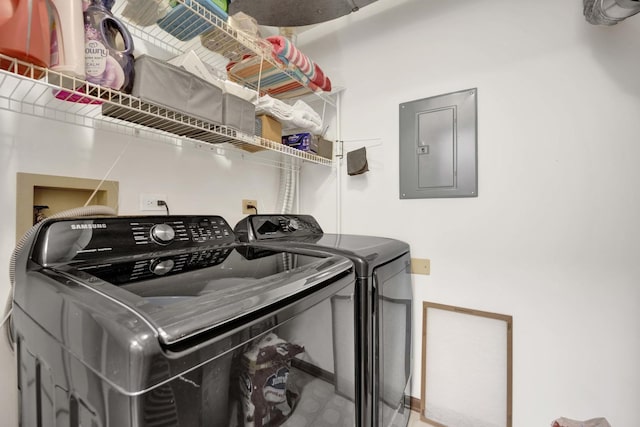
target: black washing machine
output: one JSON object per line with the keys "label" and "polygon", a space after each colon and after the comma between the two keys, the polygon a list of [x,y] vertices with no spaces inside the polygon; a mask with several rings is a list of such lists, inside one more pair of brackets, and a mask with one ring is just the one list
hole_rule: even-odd
{"label": "black washing machine", "polygon": [[226,221],[218,216],[152,216],[144,217],[105,217],[46,220],[17,257],[13,310],[13,335],[16,343],[20,426],[111,427],[222,427],[226,426],[325,425],[353,426],[359,424],[355,402],[348,397],[355,393],[355,372],[339,369],[339,364],[355,358],[353,346],[337,345],[346,339],[334,336],[342,329],[348,337],[357,324],[356,313],[336,306],[336,301],[354,300],[355,278],[353,263],[341,256],[264,247],[238,242]]}
{"label": "black washing machine", "polygon": [[[246,217],[235,226],[234,231],[239,240],[261,244],[266,247],[293,250],[309,250],[313,253],[337,254],[349,258],[354,266],[357,281],[355,310],[359,325],[354,334],[356,366],[350,365],[348,360],[340,362],[345,370],[355,369],[357,382],[355,399],[363,426],[384,427],[392,426],[403,427],[408,424],[411,391],[412,351],[412,292],[410,270],[410,249],[408,244],[398,240],[380,237],[340,234],[324,234],[316,219],[309,215],[287,215],[254,215]],[[334,305],[336,313],[341,308],[348,309],[349,305],[345,301],[338,307]],[[344,390],[353,389],[350,384],[344,384]],[[342,334],[336,336],[341,339],[346,338]]]}

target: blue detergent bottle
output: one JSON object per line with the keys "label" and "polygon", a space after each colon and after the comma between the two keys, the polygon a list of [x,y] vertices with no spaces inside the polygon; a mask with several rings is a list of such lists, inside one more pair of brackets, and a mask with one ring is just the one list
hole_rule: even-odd
{"label": "blue detergent bottle", "polygon": [[134,58],[133,54],[134,46],[131,35],[125,26],[112,14],[111,9],[116,0],[84,0],[85,52],[85,63],[86,81],[119,90],[126,93],[131,93],[134,80]]}

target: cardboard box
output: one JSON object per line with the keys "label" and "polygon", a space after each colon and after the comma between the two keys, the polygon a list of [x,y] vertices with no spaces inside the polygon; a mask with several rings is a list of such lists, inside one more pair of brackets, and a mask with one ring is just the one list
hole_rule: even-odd
{"label": "cardboard box", "polygon": [[[267,115],[260,115],[255,117],[255,124],[256,122],[255,131],[256,135],[271,141],[278,143],[281,141],[282,135],[282,125],[274,118]],[[265,148],[250,144],[238,144],[237,147],[250,152],[255,152],[265,150]]]}
{"label": "cardboard box", "polygon": [[333,142],[325,139],[320,136],[313,136],[311,140],[310,147],[310,151],[322,157],[332,160],[333,158]]}
{"label": "cardboard box", "polygon": [[276,142],[280,142],[282,137],[282,127],[280,122],[274,118],[270,116],[266,115],[261,115],[256,117],[260,120],[261,128],[261,133],[258,135],[264,138]]}

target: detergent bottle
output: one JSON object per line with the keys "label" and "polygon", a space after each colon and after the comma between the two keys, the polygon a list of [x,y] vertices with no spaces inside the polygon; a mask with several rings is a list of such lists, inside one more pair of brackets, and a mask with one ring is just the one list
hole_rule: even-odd
{"label": "detergent bottle", "polygon": [[[82,2],[78,0],[53,0],[51,27],[51,59],[50,68],[58,72],[83,80],[85,79],[84,36],[84,30],[83,7]],[[54,78],[51,83],[63,84],[60,82],[56,82]]]}
{"label": "detergent bottle", "polygon": [[[49,4],[48,0],[0,0],[0,53],[7,56],[42,67],[50,67],[50,35]],[[17,69],[13,67],[13,62],[4,58],[0,58],[0,68],[24,74],[28,67],[19,65]],[[38,73],[33,77],[40,78],[43,73]]]}
{"label": "detergent bottle", "polygon": [[84,50],[86,81],[130,93],[132,89],[134,78],[134,58],[133,53],[134,47],[132,38],[129,32],[123,24],[112,15],[111,8],[116,0],[92,0],[85,2],[87,6],[84,12],[85,41]]}

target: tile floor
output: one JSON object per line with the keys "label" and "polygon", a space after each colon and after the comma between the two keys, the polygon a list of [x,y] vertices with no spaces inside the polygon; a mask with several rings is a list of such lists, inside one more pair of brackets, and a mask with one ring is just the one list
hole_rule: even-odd
{"label": "tile floor", "polygon": [[433,427],[433,425],[425,422],[421,421],[419,412],[413,411],[412,410],[410,416],[409,420],[408,425],[407,427]]}

